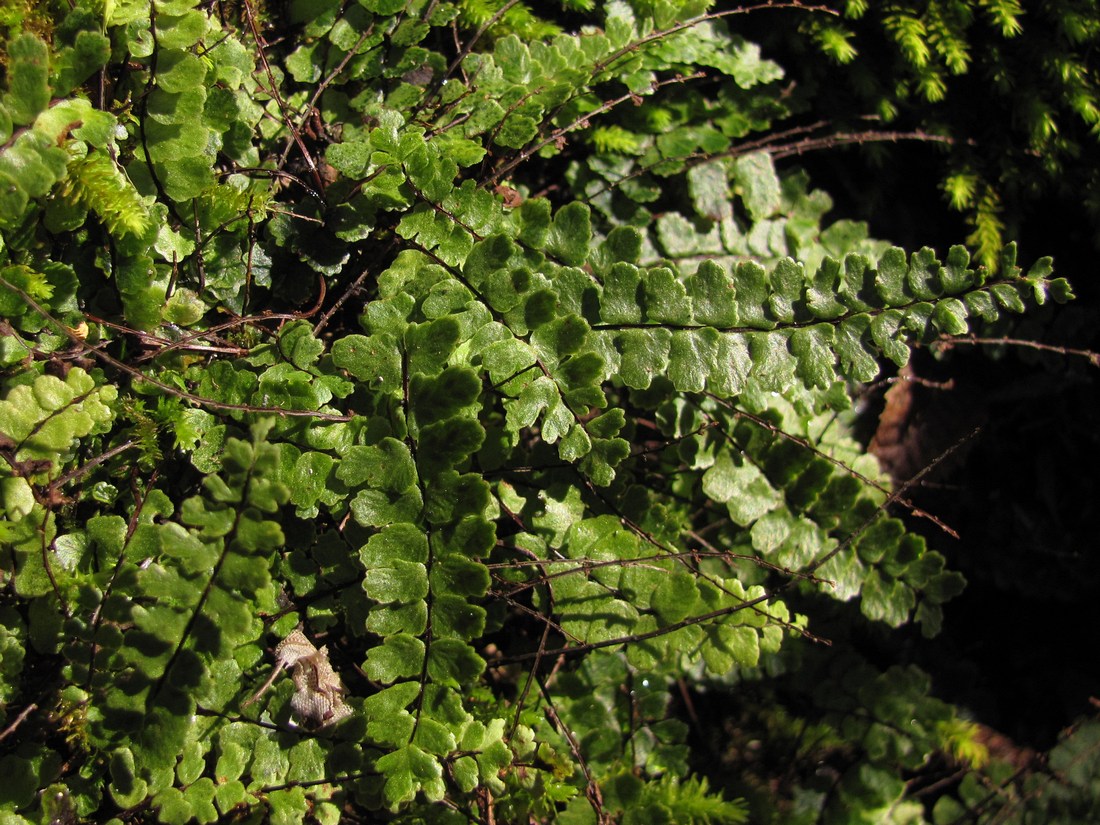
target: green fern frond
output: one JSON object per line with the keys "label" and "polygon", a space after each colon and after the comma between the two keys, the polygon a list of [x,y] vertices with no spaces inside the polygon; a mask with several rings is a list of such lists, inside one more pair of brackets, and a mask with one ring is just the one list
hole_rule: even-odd
{"label": "green fern frond", "polygon": [[930,70],[923,73],[918,82],[918,89],[925,100],[935,103],[943,100],[946,95],[947,86],[942,73],[936,70]]}
{"label": "green fern frond", "polygon": [[612,125],[593,129],[591,141],[599,153],[637,154],[641,150],[642,145],[637,135],[620,126]]}
{"label": "green fern frond", "polygon": [[674,119],[672,112],[668,108],[661,106],[647,106],[644,111],[647,127],[654,132],[663,132],[670,128]]}
{"label": "green fern frond", "polygon": [[999,28],[1003,37],[1014,37],[1020,34],[1023,29],[1020,19],[1024,12],[1018,0],[984,0],[980,3],[995,26]]}
{"label": "green fern frond", "polygon": [[949,176],[943,181],[942,186],[952,208],[958,212],[974,205],[977,188],[977,176],[971,172],[960,172]]}
{"label": "green fern frond", "polygon": [[1031,133],[1031,142],[1034,147],[1040,147],[1049,141],[1058,133],[1059,129],[1054,110],[1050,105],[1036,97],[1032,97],[1022,108]]}
{"label": "green fern frond", "polygon": [[967,237],[967,243],[976,250],[976,260],[991,271],[997,271],[1000,252],[1004,245],[1003,232],[1005,227],[1000,217],[1001,208],[999,194],[989,186],[984,186],[970,221],[975,230]]}
{"label": "green fern frond", "polygon": [[690,825],[734,825],[748,821],[748,812],[743,800],[728,801],[710,790],[706,778],[692,777],[682,782],[675,778],[666,776],[659,781],[647,785],[644,792],[645,804],[660,806],[671,814],[669,821]]}
{"label": "green fern frond", "polygon": [[1074,10],[1064,9],[1059,13],[1057,22],[1064,36],[1072,43],[1076,45],[1082,44],[1100,34],[1100,21],[1094,17],[1088,17]]}
{"label": "green fern frond", "polygon": [[91,210],[97,215],[112,235],[142,235],[150,228],[150,218],[140,195],[123,172],[109,156],[98,152],[92,152],[85,157],[71,160],[68,167],[68,176],[62,185],[62,196]]}
{"label": "green fern frond", "polygon": [[1070,99],[1071,105],[1085,123],[1095,130],[1100,121],[1100,106],[1097,105],[1097,101],[1089,96],[1083,94],[1074,97]]}
{"label": "green fern frond", "polygon": [[44,5],[33,0],[7,0],[0,5],[0,34],[6,40],[15,34],[22,32],[36,33],[46,39],[51,37],[54,24]]}
{"label": "green fern frond", "polygon": [[121,399],[122,415],[132,423],[130,435],[138,445],[139,455],[137,461],[140,466],[149,467],[158,465],[163,459],[163,454],[159,442],[160,425],[153,414],[146,409],[144,399],[128,396]]}
{"label": "green fern frond", "polygon": [[930,56],[927,42],[928,32],[920,19],[907,14],[890,14],[885,17],[883,21],[885,27],[902,51],[908,61],[918,68],[923,67],[928,63]]}
{"label": "green fern frond", "polygon": [[45,275],[25,265],[6,266],[0,272],[4,279],[33,298],[39,301],[47,301],[53,296],[54,288]]}
{"label": "green fern frond", "polygon": [[831,25],[824,25],[819,27],[815,33],[816,38],[822,51],[838,64],[848,64],[859,54],[852,42],[853,32],[839,26]]}
{"label": "green fern frond", "polygon": [[949,71],[956,75],[965,73],[969,67],[970,57],[966,39],[966,29],[972,20],[967,9],[953,6],[948,10],[938,6],[931,6],[928,12],[926,23],[929,33],[929,40],[936,54]]}
{"label": "green fern frond", "polygon": [[868,11],[869,5],[866,0],[847,0],[844,10],[844,15],[851,19],[859,19]]}
{"label": "green fern frond", "polygon": [[936,731],[941,741],[941,747],[958,761],[966,763],[976,769],[982,768],[989,761],[989,751],[986,745],[977,739],[980,728],[974,723],[956,717],[937,724]]}
{"label": "green fern frond", "polygon": [[525,4],[517,3],[501,13],[507,4],[502,0],[460,0],[459,21],[469,28],[479,28],[489,23],[499,14],[501,15],[491,28],[491,34],[496,37],[514,34],[525,40],[538,40],[553,37],[562,33],[560,27],[538,16]]}

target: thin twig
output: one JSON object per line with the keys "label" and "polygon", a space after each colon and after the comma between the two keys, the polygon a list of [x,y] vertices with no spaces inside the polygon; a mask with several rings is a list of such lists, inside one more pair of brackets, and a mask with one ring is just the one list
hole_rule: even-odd
{"label": "thin twig", "polygon": [[951,337],[945,336],[932,344],[937,348],[943,350],[947,350],[958,344],[975,345],[998,345],[1015,346],[1056,353],[1062,355],[1072,355],[1084,357],[1094,366],[1100,367],[1100,353],[1090,350],[1073,348],[1041,343],[1025,339],[1007,338],[985,338],[972,335],[958,337]]}
{"label": "thin twig", "polygon": [[607,184],[589,195],[590,199],[631,180],[646,174],[663,165],[681,163],[690,168],[731,158],[737,158],[757,152],[766,152],[774,158],[781,158],[817,149],[830,148],[852,143],[896,142],[902,140],[952,143],[951,139],[919,131],[905,132],[868,130],[856,133],[833,133],[789,143],[782,142],[797,135],[804,135],[828,127],[827,121],[819,121],[812,124],[793,127],[749,141],[742,142],[723,151],[712,153],[693,152],[683,155],[665,157],[637,169]]}
{"label": "thin twig", "polygon": [[265,52],[266,42],[260,32],[249,0],[243,0],[242,7],[250,29],[257,46],[257,51],[269,81],[270,87],[269,91],[278,106],[282,120],[288,129],[304,160],[311,173],[318,194],[323,202],[324,184],[316,164],[311,154],[303,141],[299,131],[292,122],[288,112],[288,108],[280,92]]}
{"label": "thin twig", "polygon": [[[372,273],[377,270],[365,265],[360,273],[348,286],[340,296],[322,316],[314,326],[312,331],[315,336],[319,335],[336,313],[361,289],[363,284]],[[396,238],[391,238],[390,242],[386,249],[382,252],[380,257],[388,256],[396,242]]]}
{"label": "thin twig", "polygon": [[[139,495],[134,475],[131,475],[131,490],[135,504],[129,520],[122,547],[115,562],[111,575],[93,612],[89,623],[91,628],[90,639],[95,639],[101,622],[104,606],[109,605],[113,590],[127,557],[127,548],[141,520],[141,516],[150,492],[159,478],[159,470],[154,469],[143,494]],[[88,666],[84,684],[85,690],[91,685],[96,671],[96,660],[99,646],[93,641],[88,648]]]}
{"label": "thin twig", "polygon": [[848,133],[842,132],[816,138],[808,138],[769,152],[773,158],[778,159],[803,154],[810,151],[835,148],[846,145],[859,145],[880,142],[895,142],[907,140],[942,143],[950,145],[955,143],[953,137],[933,134],[920,130],[911,131],[865,132]]}
{"label": "thin twig", "polygon": [[201,406],[224,411],[308,418],[337,422],[349,422],[356,416],[321,412],[312,410],[301,410],[227,403],[200,396],[173,386],[147,375],[97,348],[89,346],[79,337],[51,315],[23,290],[0,276],[0,285],[21,296],[28,305],[70,340],[74,345],[107,364],[129,375],[135,380],[145,382],[171,395]]}
{"label": "thin twig", "polygon": [[[728,402],[713,395],[707,394],[716,402],[729,408],[735,417],[747,419],[777,436],[790,441],[820,457],[867,485],[872,487],[889,496],[890,491],[882,484],[866,476],[812,444],[806,439],[786,432],[762,418],[746,411],[734,408]],[[922,509],[907,498],[897,498],[897,502],[907,508],[913,516],[927,519],[953,538],[959,539],[959,533],[936,516]]]}
{"label": "thin twig", "polygon": [[813,564],[808,569],[809,573],[815,571],[849,546],[873,524],[889,506],[901,500],[905,493],[966,443],[979,434],[983,428],[979,426],[966,435],[962,437],[944,451],[920,471],[897,488],[856,530],[835,548]]}
{"label": "thin twig", "polygon": [[150,21],[149,30],[152,46],[149,56],[149,75],[144,88],[138,98],[138,116],[137,121],[140,141],[146,165],[159,197],[159,202],[164,203],[170,213],[181,226],[185,223],[176,209],[174,201],[168,195],[154,165],[149,147],[145,125],[148,121],[148,98],[155,86],[158,60],[161,51],[158,41],[158,34],[156,4],[149,2]]}
{"label": "thin twig", "polygon": [[[590,75],[593,85],[602,81],[595,78],[621,57],[650,43],[707,22],[731,16],[766,10],[797,10],[822,13],[838,16],[839,12],[824,5],[809,5],[797,0],[765,0],[758,4],[715,12],[709,12],[676,24],[666,29],[658,30],[624,46],[592,65]],[[540,141],[532,148],[525,150],[486,180],[481,181],[481,186],[495,184],[499,179],[540,149],[562,137],[566,132],[585,124],[588,118],[609,108],[605,105],[580,117],[572,124],[557,130],[548,137]],[[705,77],[705,73],[699,72],[688,78],[679,77],[653,83],[651,88],[655,90],[664,85],[698,77]],[[550,124],[570,100],[561,103],[544,118],[544,123]],[[626,100],[637,101],[638,95],[633,92],[614,102],[614,106]]]}
{"label": "thin twig", "polygon": [[573,646],[503,657],[493,661],[493,666],[499,666],[532,660],[542,656],[573,655],[599,649],[637,643],[672,633],[686,627],[697,625],[747,609],[766,602],[775,597],[774,592],[765,594],[729,607],[719,609],[683,620],[651,631]]}
{"label": "thin twig", "polygon": [[412,111],[411,117],[415,118],[423,109],[429,100],[437,95],[442,86],[455,72],[484,34],[504,16],[520,0],[509,0],[489,18],[459,50],[457,55],[447,68],[432,84],[425,94],[422,100]]}
{"label": "thin twig", "polygon": [[[732,606],[688,618],[655,630],[575,646],[502,657],[493,661],[494,667],[532,660],[539,656],[558,655],[575,655],[603,648],[632,644],[671,633],[686,627],[702,624],[768,602],[793,585],[798,579],[793,578],[774,590]],[[951,446],[924,468],[887,497],[863,523],[831,551],[801,571],[804,575],[811,575],[838,554],[852,545],[889,507],[900,499],[907,491],[963,445],[982,430],[978,427]]]}
{"label": "thin twig", "polygon": [[604,825],[608,820],[603,808],[602,793],[590,770],[588,765],[582,754],[580,745],[574,733],[561,720],[545,682],[536,676],[536,680],[545,702],[546,713],[551,722],[558,731],[566,740],[572,753],[585,777],[586,785],[586,796],[596,816],[598,825]]}
{"label": "thin twig", "polygon": [[640,39],[620,48],[607,57],[593,65],[593,75],[607,68],[621,57],[650,43],[704,23],[731,16],[767,10],[796,10],[828,14],[834,16],[840,16],[838,11],[823,5],[809,5],[797,0],[786,2],[779,0],[764,0],[764,2],[738,8],[715,12],[709,12],[676,24],[666,29],[655,31]]}
{"label": "thin twig", "polygon": [[129,440],[100,454],[56,479],[48,485],[48,489],[56,489],[85,474],[96,466],[138,445],[135,440]]}
{"label": "thin twig", "polygon": [[[346,55],[320,83],[305,108],[299,120],[298,129],[302,128],[305,120],[315,108],[317,103],[327,88],[346,67],[362,45],[374,32],[376,20],[372,20],[370,24],[363,32],[357,41]],[[287,141],[277,166],[284,166],[296,136],[292,135]]]}
{"label": "thin twig", "polygon": [[[638,94],[630,92],[607,101],[592,110],[578,117],[570,123],[555,130],[541,140],[525,149],[493,173],[485,178],[478,184],[480,188],[487,188],[496,184],[499,180],[546,146],[557,141],[570,132],[588,126],[590,118],[606,112],[625,102],[637,100]],[[700,71],[689,75],[682,75],[669,79],[654,82],[651,89],[656,90],[665,86],[679,84],[704,77],[705,73]]]}
{"label": "thin twig", "polygon": [[15,731],[30,714],[38,708],[37,704],[31,703],[24,708],[16,717],[9,726],[0,733],[0,741],[2,741]]}

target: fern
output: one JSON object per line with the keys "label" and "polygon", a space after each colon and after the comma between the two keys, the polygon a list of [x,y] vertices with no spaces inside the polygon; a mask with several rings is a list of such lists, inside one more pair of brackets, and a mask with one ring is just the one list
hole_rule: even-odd
{"label": "fern", "polygon": [[123,173],[109,157],[95,151],[85,157],[69,161],[68,176],[59,189],[60,196],[84,208],[93,211],[112,235],[128,234],[135,236],[143,235],[150,226],[151,222],[142,199]]}
{"label": "fern", "polygon": [[745,805],[718,799],[710,793],[706,779],[689,779],[682,783],[668,777],[643,787],[641,799],[631,805],[630,814],[624,818],[624,822],[635,820],[639,822],[652,821],[664,814],[675,821],[699,825],[718,825],[722,823],[741,823],[749,821]]}
{"label": "fern", "polygon": [[547,39],[561,33],[561,29],[551,22],[539,17],[524,3],[508,3],[503,0],[463,0],[459,4],[460,20],[466,25],[476,29],[489,25],[494,36],[516,35],[526,40],[534,40]]}
{"label": "fern", "polygon": [[940,724],[939,732],[944,742],[944,751],[950,754],[959,761],[979,769],[985,766],[989,759],[989,751],[987,746],[979,740],[979,730],[977,724],[959,719],[954,719]]}
{"label": "fern", "polygon": [[[1056,194],[1068,179],[1089,181],[1083,189],[1091,194],[1097,183],[1091,167],[1078,161],[1095,151],[1098,91],[1088,54],[1098,35],[1093,6],[1066,1],[1054,9],[1024,11],[1018,0],[938,0],[928,3],[892,3],[876,8],[863,3],[845,3],[842,19],[814,17],[802,25],[826,59],[798,61],[789,68],[802,69],[801,88],[806,106],[823,105],[828,112],[844,111],[850,119],[874,113],[885,119],[920,123],[925,131],[953,139],[943,188],[952,188],[949,203],[969,220],[977,259],[990,268],[996,267],[999,251],[1022,217],[1022,201],[1038,190]],[[802,54],[804,49],[791,38],[775,37],[774,47]],[[950,184],[950,178],[961,174],[976,180],[967,194]],[[1081,198],[1074,191],[1067,202],[1077,204]]]}
{"label": "fern", "polygon": [[[523,4],[396,2],[292,4],[286,19],[253,4],[214,10],[162,0],[64,11],[58,43],[16,37],[4,110],[22,131],[0,149],[1,254],[0,540],[6,602],[0,610],[0,714],[21,741],[0,757],[13,780],[0,794],[0,810],[13,821],[117,816],[143,822],[368,818],[432,822],[746,822],[751,807],[696,775],[672,687],[715,690],[791,674],[791,686],[851,757],[832,797],[792,788],[814,816],[919,814],[901,779],[935,748],[973,754],[956,717],[917,668],[854,665],[839,679],[807,642],[821,617],[861,631],[916,625],[931,638],[964,580],[896,512],[911,505],[851,435],[853,392],[918,347],[1071,294],[1043,258],[1024,272],[1007,246],[997,273],[972,265],[966,249],[902,251],[850,221],[822,222],[831,202],[800,174],[777,171],[767,130],[786,116],[776,64],[703,3],[562,3],[564,19],[585,21],[575,35]],[[71,80],[103,57],[104,103]],[[68,75],[42,73],[64,51]]]}

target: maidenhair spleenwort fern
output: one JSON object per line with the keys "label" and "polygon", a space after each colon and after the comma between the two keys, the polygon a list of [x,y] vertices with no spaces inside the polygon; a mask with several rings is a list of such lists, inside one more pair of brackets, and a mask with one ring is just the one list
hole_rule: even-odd
{"label": "maidenhair spleenwort fern", "polygon": [[[579,2],[530,44],[500,31],[481,41],[461,25],[475,5],[397,0],[291,3],[285,17],[247,2],[208,9],[184,0],[78,4],[60,19],[52,45],[25,34],[11,42],[1,125],[11,122],[0,158],[0,352],[4,397],[0,404],[0,684],[4,821],[84,818],[136,822],[743,822],[748,810],[691,775],[686,725],[671,713],[671,684],[709,688],[798,670],[813,644],[814,612],[828,595],[851,622],[938,630],[942,606],[963,584],[890,510],[908,504],[849,433],[852,386],[877,378],[883,357],[901,366],[912,348],[1070,294],[1043,259],[1023,274],[1010,246],[997,276],[971,268],[966,250],[904,252],[870,240],[857,224],[821,225],[828,200],[796,175],[784,179],[748,136],[782,115],[778,68],[704,3],[609,3],[573,33]],[[954,709],[930,699],[920,673],[854,670],[870,695],[899,681],[942,723],[906,730],[883,702],[874,765],[852,759],[842,787],[853,798],[870,785],[868,811],[901,802],[906,762],[881,756],[958,746]],[[798,804],[829,812],[832,798],[797,789]],[[263,689],[273,665],[293,670]],[[78,85],[58,85],[79,64]]]}

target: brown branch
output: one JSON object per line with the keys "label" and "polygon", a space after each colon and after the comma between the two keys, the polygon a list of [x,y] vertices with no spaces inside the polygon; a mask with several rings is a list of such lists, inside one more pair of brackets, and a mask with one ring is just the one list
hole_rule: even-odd
{"label": "brown branch", "polygon": [[[512,724],[508,733],[509,741],[513,737],[520,723],[521,714],[542,663],[543,655],[547,647],[551,627],[554,623],[552,618],[555,602],[551,588],[547,588],[547,596],[545,613],[538,615],[543,622],[543,631],[536,650],[537,655],[527,673],[524,685],[516,702]],[[562,632],[563,637],[567,637],[563,629]]]}
{"label": "brown branch", "polygon": [[276,81],[265,52],[266,42],[260,32],[249,0],[242,0],[242,8],[256,44],[259,57],[267,75],[270,86],[269,92],[279,108],[280,115],[292,138],[302,155],[305,162],[311,173],[318,195],[323,202],[324,184],[316,164],[309,150],[305,145],[300,133],[291,120],[287,106],[279,91]]}
{"label": "brown branch", "polygon": [[[872,487],[884,494],[889,495],[890,491],[886,486],[868,477],[817,447],[806,439],[786,432],[767,420],[746,411],[735,408],[726,401],[708,393],[709,397],[717,403],[728,408],[735,417],[747,419],[777,436],[804,448],[867,485]],[[959,539],[959,534],[942,520],[913,503],[909,498],[897,498],[897,502],[907,508],[913,516],[927,519],[953,538]]]}
{"label": "brown branch", "polygon": [[24,708],[16,717],[0,734],[0,741],[2,741],[14,732],[25,720],[28,716],[38,708],[37,704],[31,703]]}
{"label": "brown branch", "polygon": [[131,476],[131,489],[135,502],[128,524],[122,547],[116,560],[111,575],[93,612],[89,623],[91,630],[89,648],[87,675],[84,684],[86,690],[92,683],[96,668],[96,659],[99,648],[95,641],[102,618],[102,610],[108,603],[113,591],[114,586],[122,570],[126,557],[127,548],[140,522],[142,512],[146,503],[149,493],[154,487],[159,477],[159,470],[154,469],[143,495],[139,495],[135,478]]}
{"label": "brown branch", "polygon": [[[479,189],[495,185],[500,179],[546,146],[561,139],[569,132],[587,127],[589,119],[605,112],[625,102],[636,100],[638,96],[633,91],[605,102],[566,125],[556,129],[544,138],[521,152],[491,175],[478,182]],[[700,71],[689,75],[679,75],[673,78],[654,82],[651,89],[656,90],[665,86],[678,84],[705,77],[705,73]]]}
{"label": "brown branch", "polygon": [[809,566],[808,571],[814,572],[850,545],[872,525],[889,506],[901,500],[905,493],[971,439],[978,435],[982,428],[978,427],[958,440],[944,451],[918,473],[902,484],[848,537],[835,548],[820,559]]}
{"label": "brown branch", "polygon": [[307,418],[337,422],[346,422],[354,419],[355,415],[345,415],[309,410],[297,410],[221,402],[179,389],[150,376],[94,347],[88,346],[83,340],[50,314],[23,290],[0,277],[0,285],[21,296],[28,305],[70,340],[76,347],[137,380],[145,382],[171,395],[203,407],[225,411]]}
{"label": "brown branch", "polygon": [[[717,12],[706,13],[679,23],[667,29],[656,31],[617,50],[604,59],[593,64],[591,70],[592,85],[599,82],[595,77],[621,57],[650,43],[702,23],[730,16],[765,10],[793,9],[839,15],[837,11],[822,5],[809,5],[797,0],[766,0],[758,4]],[[530,148],[524,151],[479,185],[494,184],[511,170],[550,143],[560,139],[567,132],[579,127],[587,126],[587,119],[612,107],[606,104],[579,118],[573,124],[560,128]],[[679,76],[670,80],[653,82],[651,89],[655,90],[665,85],[706,76],[702,71],[687,77]],[[544,120],[549,125],[569,100],[560,103]],[[626,100],[637,101],[638,95],[632,92],[611,103],[615,106]]]}
{"label": "brown branch", "polygon": [[1090,350],[1080,349],[1048,344],[1029,340],[1004,337],[1000,338],[987,338],[970,335],[959,337],[953,337],[945,336],[932,343],[935,348],[942,350],[948,350],[958,344],[973,345],[996,345],[1015,346],[1056,353],[1065,356],[1074,355],[1086,358],[1093,366],[1100,367],[1100,353]]}
{"label": "brown branch", "polygon": [[424,108],[428,100],[436,96],[447,79],[454,75],[458,68],[484,34],[504,16],[520,0],[509,0],[489,18],[458,51],[458,53],[439,78],[433,80],[432,86],[427,90],[422,101],[412,110],[410,119],[416,117]]}
{"label": "brown branch", "polygon": [[286,143],[279,160],[278,166],[283,166],[288,158],[291,147],[295,142],[300,129],[304,126],[305,120],[315,108],[323,93],[356,55],[363,43],[373,34],[377,19],[372,19],[370,24],[345,56],[326,77],[321,80],[299,119],[298,129],[293,131]]}
{"label": "brown branch", "polygon": [[[650,172],[658,167],[672,163],[684,163],[687,169],[724,159],[740,157],[760,151],[766,152],[774,158],[783,158],[791,155],[820,149],[833,148],[852,143],[896,142],[900,140],[914,140],[928,142],[954,143],[950,137],[933,135],[919,130],[910,132],[882,131],[869,130],[855,133],[840,132],[814,137],[807,137],[793,143],[786,144],[782,142],[797,135],[804,135],[824,128],[829,124],[825,121],[818,121],[812,124],[792,127],[754,140],[741,143],[720,152],[712,153],[694,153],[663,158],[626,174],[589,195],[590,199]],[[878,118],[868,117],[872,121]]]}
{"label": "brown branch", "polygon": [[513,562],[502,562],[485,565],[490,570],[513,570],[524,567],[546,567],[552,565],[575,565],[574,569],[569,569],[546,574],[535,580],[516,583],[506,594],[512,596],[539,585],[548,583],[554,579],[580,572],[587,572],[609,566],[633,567],[656,561],[703,558],[715,558],[727,561],[743,561],[753,563],[767,569],[795,576],[813,582],[822,583],[823,581],[812,576],[778,566],[753,555],[741,554],[719,549],[710,544],[697,531],[689,531],[685,534],[702,546],[704,550],[667,551],[659,554],[631,559],[616,559],[597,561],[589,559],[524,559]]}
{"label": "brown branch", "polygon": [[[305,788],[323,785],[356,781],[364,778],[381,776],[378,772],[366,771],[361,771],[354,773],[341,775],[314,780],[294,780],[279,784],[264,786],[258,789],[255,793],[264,794],[295,788]],[[262,725],[271,729],[287,732],[285,728],[273,725]],[[254,724],[263,724],[258,721]]]}
{"label": "brown branch", "polygon": [[145,125],[148,119],[148,98],[155,85],[158,58],[160,47],[158,42],[156,8],[154,2],[149,2],[150,23],[149,28],[152,43],[152,48],[149,55],[149,75],[144,88],[138,98],[138,114],[137,122],[140,135],[140,141],[146,165],[159,197],[160,202],[164,203],[170,213],[182,227],[184,221],[177,211],[173,200],[168,197],[163,184],[154,166],[149,148]]}
{"label": "brown branch", "polygon": [[666,29],[653,32],[639,40],[622,47],[611,55],[593,65],[593,75],[607,68],[619,58],[650,43],[703,23],[731,16],[766,10],[796,10],[823,13],[839,17],[839,12],[824,5],[809,5],[797,0],[786,2],[782,0],[766,0],[762,3],[716,12],[709,12],[676,24]]}
{"label": "brown branch", "polygon": [[598,825],[605,825],[611,821],[604,812],[602,794],[581,752],[579,743],[574,733],[563,723],[554,706],[553,700],[544,682],[536,677],[539,688],[545,702],[546,715],[557,730],[567,741],[570,749],[585,777],[586,785],[586,796],[597,818]]}
{"label": "brown branch", "polygon": [[575,646],[503,657],[492,662],[493,667],[531,660],[540,656],[559,655],[574,655],[608,647],[613,647],[636,643],[669,634],[684,628],[707,622],[766,602],[775,597],[775,593],[766,593],[760,596],[729,607],[719,609],[697,616],[691,617],[664,627],[642,633],[629,635]]}
{"label": "brown branch", "polygon": [[[326,312],[321,317],[312,330],[314,335],[318,336],[337,312],[354,296],[361,290],[363,284],[372,273],[377,271],[376,267],[365,266],[357,277],[351,282],[340,296]],[[376,259],[387,259],[397,243],[397,236],[393,235],[386,246],[376,254]]]}
{"label": "brown branch", "polygon": [[[253,167],[235,167],[233,169],[220,173],[219,176],[227,176],[235,174],[250,175],[272,178],[278,178],[288,180],[298,185],[309,195],[322,204],[325,204],[325,200],[320,193],[316,191],[305,181],[298,176],[285,170]],[[315,217],[297,213],[291,210],[277,208],[273,205],[268,205],[268,211],[277,214],[286,214],[296,218],[321,225],[324,221]]]}
{"label": "brown branch", "polygon": [[73,480],[85,474],[98,465],[136,446],[137,442],[132,439],[104,452],[49,483],[47,489],[51,491],[61,487]]}
{"label": "brown branch", "polygon": [[[691,574],[708,582],[717,589],[733,599],[741,598],[726,586],[722,580],[691,566],[688,561],[695,555],[690,553],[686,554],[679,553],[655,538],[647,531],[624,514],[605,496],[594,488],[590,482],[586,482],[590,492],[619,517],[621,523],[642,540],[661,551],[665,556],[680,562]],[[754,606],[752,610],[767,620],[791,630],[802,632],[801,628],[795,626],[774,616],[762,609]],[[807,632],[806,636],[817,639]]]}
{"label": "brown branch", "polygon": [[[580,643],[581,641],[577,636],[567,631],[548,614],[543,614],[528,606],[521,603],[507,594],[493,592],[494,598],[499,598],[518,611],[526,614],[542,622],[547,630],[552,630],[558,633],[564,638]],[[540,580],[535,585],[543,584]],[[554,602],[551,595],[550,603]]]}
{"label": "brown branch", "polygon": [[952,145],[956,142],[950,136],[936,135],[920,130],[913,131],[859,132],[840,132],[817,138],[807,138],[774,151],[769,152],[773,158],[779,159],[817,150],[835,148],[846,145],[859,145],[878,142],[897,142],[903,140],[912,140],[926,142],[934,142]]}
{"label": "brown branch", "polygon": [[[672,633],[683,628],[704,623],[746,609],[752,609],[773,599],[797,580],[793,578],[774,590],[732,606],[719,609],[683,620],[655,630],[569,647],[502,657],[491,664],[495,667],[531,660],[541,655],[553,655],[570,656],[598,649],[631,644]],[[868,518],[834,549],[802,570],[803,575],[811,575],[838,554],[852,545],[890,506],[901,498],[907,491],[980,431],[980,426],[959,440],[941,454],[927,466],[903,484],[882,502]]]}

